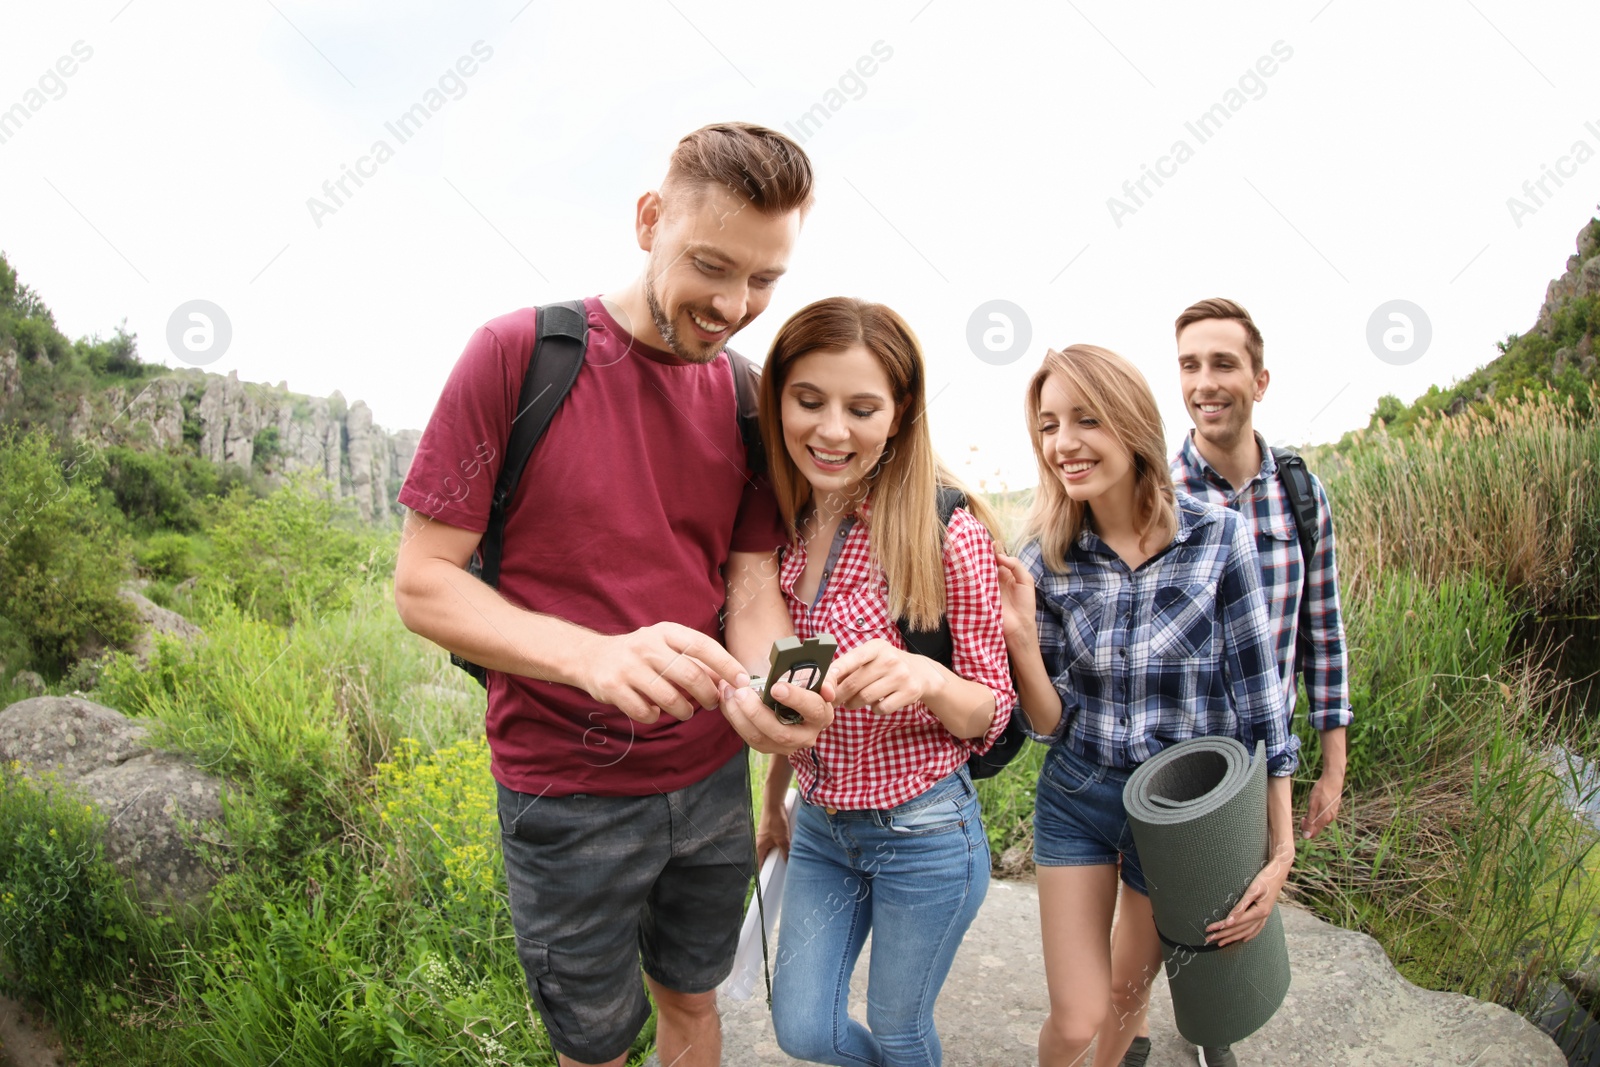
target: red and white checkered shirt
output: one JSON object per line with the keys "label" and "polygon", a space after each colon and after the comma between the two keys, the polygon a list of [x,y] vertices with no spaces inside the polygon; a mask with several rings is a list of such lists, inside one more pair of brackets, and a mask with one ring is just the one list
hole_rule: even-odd
{"label": "red and white checkered shirt", "polygon": [[[864,708],[837,708],[834,722],[821,733],[814,748],[791,756],[803,798],[812,803],[842,809],[888,809],[916,797],[960,767],[973,752],[986,751],[1003,731],[1017,701],[1002,634],[999,582],[992,541],[985,527],[964,509],[956,509],[948,525],[944,545],[946,612],[952,639],[952,671],[961,677],[990,687],[997,707],[991,727],[982,738],[957,739],[921,702],[891,715],[878,715]],[[905,643],[888,605],[888,586],[882,571],[869,554],[870,504],[864,504],[838,547],[837,559],[824,574],[817,602],[808,605],[795,595],[795,585],[806,568],[807,552],[803,543],[787,546],[779,579],[798,636],[804,639],[831,632],[840,655],[876,637],[904,650]]]}

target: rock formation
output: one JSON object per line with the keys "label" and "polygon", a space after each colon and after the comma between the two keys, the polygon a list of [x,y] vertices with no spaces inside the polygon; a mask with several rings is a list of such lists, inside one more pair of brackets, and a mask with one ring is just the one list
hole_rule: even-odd
{"label": "rock formation", "polygon": [[215,879],[190,844],[213,833],[221,815],[221,783],[174,754],[151,749],[144,742],[146,729],[115,710],[79,698],[43,696],[17,702],[0,712],[0,761],[20,761],[26,774],[47,788],[71,790],[91,801],[106,818],[106,856],[131,883],[139,900],[150,911],[201,904]]}
{"label": "rock formation", "polygon": [[1586,225],[1578,235],[1575,254],[1568,259],[1565,274],[1549,283],[1545,300],[1533,331],[1548,335],[1553,323],[1553,316],[1568,300],[1600,293],[1600,249],[1600,220]]}
{"label": "rock formation", "polygon": [[[235,372],[225,376],[194,369],[179,369],[153,379],[109,390],[94,400],[85,395],[68,421],[69,434],[101,443],[170,450],[190,447],[212,463],[256,466],[273,479],[308,472],[333,483],[364,519],[372,522],[401,512],[394,499],[420,438],[420,430],[387,431],[374,423],[371,411],[362,400],[348,405],[340,393],[323,399],[290,392],[286,386],[241,382]],[[8,349],[0,352],[0,392],[11,388],[16,374],[16,356]],[[257,456],[264,444],[270,451]]]}

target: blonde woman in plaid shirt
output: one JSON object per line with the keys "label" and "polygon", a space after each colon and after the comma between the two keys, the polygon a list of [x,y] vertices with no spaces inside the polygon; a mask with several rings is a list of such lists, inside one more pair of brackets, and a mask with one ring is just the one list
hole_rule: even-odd
{"label": "blonde woman in plaid shirt", "polygon": [[[1293,716],[1298,678],[1305,677],[1312,727],[1319,732],[1322,766],[1299,827],[1300,837],[1312,839],[1336,819],[1341,803],[1346,767],[1346,732],[1352,717],[1348,698],[1346,642],[1339,596],[1332,509],[1319,479],[1307,472],[1317,512],[1316,545],[1310,559],[1303,554],[1296,517],[1273,452],[1253,426],[1253,405],[1263,399],[1270,380],[1261,331],[1246,309],[1233,300],[1213,298],[1193,303],[1178,316],[1175,326],[1182,397],[1195,427],[1169,465],[1175,485],[1198,498],[1232,508],[1244,516],[1256,539],[1265,594],[1286,695],[1285,717]],[[1148,1020],[1144,1021],[1122,1067],[1143,1067],[1150,1049]],[[1202,1048],[1197,1052],[1202,1067],[1236,1067],[1237,1059],[1228,1048]]]}
{"label": "blonde woman in plaid shirt", "polygon": [[[835,720],[812,749],[772,763],[757,838],[758,856],[778,846],[789,855],[783,918],[773,993],[775,1036],[788,1054],[813,1062],[870,1067],[931,1067],[942,1062],[931,1011],[961,940],[986,894],[991,860],[966,760],[1002,734],[1015,701],[1001,630],[1000,597],[989,512],[976,497],[940,526],[937,486],[956,484],[934,456],[925,421],[925,372],[920,348],[908,326],[890,308],[844,297],[812,303],[783,324],[761,376],[761,421],[773,487],[792,537],[778,577],[800,638],[832,633],[840,648],[829,676],[835,688]],[[953,651],[951,667],[905,651],[897,618],[920,630],[937,629],[941,615],[949,621]],[[847,1012],[850,977],[870,929],[873,936],[865,1027]],[[790,828],[782,805],[792,774],[798,777],[802,801]]]}
{"label": "blonde woman in plaid shirt", "polygon": [[[1050,1012],[1039,1038],[1040,1067],[1076,1066],[1094,1041],[1096,1065],[1118,1064],[1136,1031],[1124,1022],[1143,1010],[1162,955],[1139,860],[1121,803],[1122,785],[1141,762],[1177,741],[1200,735],[1233,735],[1250,747],[1265,741],[1269,776],[1268,819],[1274,857],[1228,915],[1209,927],[1208,941],[1222,946],[1258,935],[1284,883],[1294,854],[1289,785],[1299,747],[1282,714],[1283,698],[1252,535],[1238,514],[1175,491],[1168,475],[1162,423],[1148,384],[1132,364],[1105,349],[1082,345],[1048,353],[1027,394],[1027,414],[1041,477],[1020,558],[1001,557],[1004,629],[1022,709],[1035,738],[1050,745],[1036,790],[1035,851]],[[1122,912],[1112,944],[1113,909]]]}

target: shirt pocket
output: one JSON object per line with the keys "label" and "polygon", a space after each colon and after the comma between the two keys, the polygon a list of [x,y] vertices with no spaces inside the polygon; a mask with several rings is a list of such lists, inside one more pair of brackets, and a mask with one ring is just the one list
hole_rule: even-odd
{"label": "shirt pocket", "polygon": [[1151,659],[1166,660],[1196,658],[1208,655],[1211,651],[1216,629],[1215,613],[1216,587],[1214,583],[1190,583],[1158,587],[1153,598],[1150,649]]}
{"label": "shirt pocket", "polygon": [[1284,600],[1291,589],[1297,592],[1304,572],[1304,563],[1298,543],[1298,531],[1290,519],[1285,519],[1283,523],[1259,528],[1256,533],[1255,543],[1268,599]]}
{"label": "shirt pocket", "polygon": [[1093,662],[1103,624],[1107,599],[1102,592],[1083,592],[1073,594],[1047,595],[1050,611],[1057,615],[1062,628],[1065,645],[1062,666],[1068,667],[1088,665]]}
{"label": "shirt pocket", "polygon": [[828,614],[831,630],[843,651],[880,637],[894,645],[890,635],[898,629],[889,614],[886,593],[870,590],[856,590],[836,600]]}

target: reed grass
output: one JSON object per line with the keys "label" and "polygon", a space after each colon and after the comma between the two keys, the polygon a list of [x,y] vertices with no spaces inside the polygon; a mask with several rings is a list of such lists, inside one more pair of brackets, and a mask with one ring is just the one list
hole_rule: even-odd
{"label": "reed grass", "polygon": [[[1510,400],[1483,414],[1473,411],[1431,423],[1423,421],[1414,433],[1399,438],[1380,431],[1363,435],[1345,455],[1330,449],[1308,451],[1308,462],[1324,481],[1336,515],[1339,562],[1344,596],[1357,613],[1381,574],[1403,569],[1431,585],[1450,575],[1479,572],[1510,593],[1519,605],[1542,611],[1564,611],[1600,600],[1600,422],[1585,418],[1578,403],[1543,396],[1530,401]],[[1600,393],[1591,393],[1586,408],[1591,411]]]}

